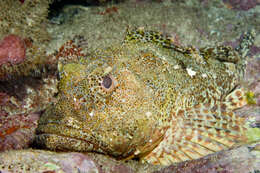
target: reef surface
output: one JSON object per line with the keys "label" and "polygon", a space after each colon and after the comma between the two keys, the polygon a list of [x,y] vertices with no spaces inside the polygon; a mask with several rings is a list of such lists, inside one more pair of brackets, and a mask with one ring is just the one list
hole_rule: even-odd
{"label": "reef surface", "polygon": [[[251,104],[235,112],[241,116],[247,118],[251,125],[256,127],[256,134],[260,120],[260,38],[260,7],[258,1],[247,3],[251,6],[246,6],[244,1],[209,1],[205,0],[197,1],[193,0],[181,1],[159,1],[155,2],[141,1],[130,1],[102,6],[65,5],[57,16],[49,19],[46,18],[47,14],[48,4],[40,1],[31,2],[14,0],[12,1],[2,1],[0,6],[5,9],[13,9],[9,16],[0,16],[1,26],[0,39],[4,40],[9,34],[14,34],[22,38],[26,47],[26,59],[19,64],[11,64],[6,60],[0,61],[9,63],[1,66],[0,71],[1,84],[0,99],[0,130],[0,150],[6,152],[0,153],[0,163],[6,165],[11,163],[6,159],[11,152],[4,150],[17,149],[25,149],[31,146],[38,118],[50,102],[56,102],[55,96],[57,83],[56,71],[57,57],[62,56],[57,53],[62,45],[69,40],[75,40],[84,53],[105,48],[114,44],[120,44],[128,27],[144,27],[150,30],[157,30],[171,37],[176,44],[183,45],[192,45],[197,48],[222,44],[236,47],[242,34],[249,29],[254,28],[257,33],[255,42],[248,55],[248,63],[245,78],[241,85],[251,91],[252,104]],[[145,164],[132,160],[127,163],[105,156],[97,154],[90,154],[68,153],[64,155],[45,151],[32,151],[28,150],[22,151],[18,154],[21,159],[25,156],[29,159],[39,155],[37,162],[46,166],[41,171],[72,172],[75,167],[77,171],[82,171],[107,172],[195,172],[252,172],[260,170],[259,156],[257,144],[251,144],[211,155],[201,159],[170,166],[166,168],[157,167]],[[76,165],[71,165],[70,159],[77,159]],[[10,157],[14,166],[20,159],[15,160]],[[67,55],[74,50],[69,49],[65,54]],[[27,169],[19,167],[17,169]],[[68,160],[64,159],[65,155]]]}

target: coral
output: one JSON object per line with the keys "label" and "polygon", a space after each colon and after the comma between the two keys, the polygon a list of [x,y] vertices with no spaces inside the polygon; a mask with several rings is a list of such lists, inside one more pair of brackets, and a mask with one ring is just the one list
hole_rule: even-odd
{"label": "coral", "polygon": [[[85,155],[78,153],[61,153],[59,154],[52,152],[36,150],[35,151],[29,150],[21,150],[23,151],[18,151],[16,155],[13,155],[14,157],[5,158],[10,154],[8,152],[4,152],[0,157],[0,167],[1,171],[6,172],[12,171],[13,172],[25,172],[29,173],[34,172],[43,172],[47,173],[58,172],[86,172],[101,173],[100,167],[89,157]],[[31,164],[31,158],[35,161]],[[23,160],[23,162],[19,161]]]}
{"label": "coral", "polygon": [[9,96],[5,93],[4,92],[0,92],[0,106],[1,106],[5,105],[8,101],[9,100]]}
{"label": "coral", "polygon": [[[11,34],[19,35],[24,41],[27,47],[26,54],[26,59],[23,63],[11,65],[11,63],[5,64],[0,67],[0,102],[0,117],[2,116],[17,123],[15,118],[28,115],[29,119],[34,117],[29,112],[44,109],[48,103],[54,102],[53,93],[45,95],[44,92],[55,90],[55,87],[48,86],[42,89],[42,80],[45,84],[52,83],[45,78],[38,79],[31,78],[34,82],[29,86],[30,82],[26,83],[19,78],[21,77],[42,74],[42,63],[55,66],[57,58],[52,56],[46,63],[43,59],[50,57],[45,55],[45,44],[54,49],[58,47],[73,35],[78,34],[83,35],[88,38],[89,50],[94,50],[105,45],[117,43],[123,32],[127,26],[146,26],[156,29],[166,26],[165,33],[176,33],[181,40],[182,44],[190,44],[200,46],[208,45],[236,38],[250,26],[256,27],[256,30],[259,31],[258,11],[253,9],[246,11],[237,13],[237,10],[247,9],[256,6],[250,2],[256,2],[253,0],[225,0],[221,1],[215,0],[199,0],[208,7],[207,8],[195,7],[190,8],[183,3],[181,7],[176,3],[166,7],[161,5],[167,4],[165,3],[158,4],[147,3],[143,0],[139,5],[134,3],[130,4],[117,4],[118,13],[111,10],[106,12],[106,7],[85,7],[89,10],[72,10],[72,12],[77,12],[76,18],[70,18],[71,23],[67,25],[50,24],[48,30],[52,34],[53,42],[48,42],[48,35],[45,29],[48,3],[49,0],[0,0],[0,39]],[[228,160],[231,157],[245,162],[234,162],[240,167],[236,167],[233,172],[248,172],[250,165],[246,163],[251,161],[252,157],[246,158],[243,152],[235,149],[235,154],[229,152],[222,157],[227,159],[227,162],[215,157],[219,152],[207,158],[216,162],[202,162],[203,159],[185,163],[187,166],[186,172],[199,171],[209,172],[221,162],[224,168],[219,167],[221,172],[227,172],[231,169]],[[42,165],[47,167],[50,173],[59,170],[52,170],[57,168],[50,160],[56,157],[56,161],[64,159],[67,161],[61,168],[66,167],[62,171],[72,171],[68,168],[75,168],[74,161],[76,160],[70,158],[76,156],[68,153],[58,156],[60,153],[54,153],[47,157],[48,151],[41,151],[39,155],[35,152],[27,155],[19,154],[15,155],[16,150],[11,152],[0,153],[0,162],[2,163],[9,157],[18,164],[23,163],[23,159],[32,159],[31,164],[38,162],[42,159],[45,159]],[[259,56],[254,60],[250,60],[248,66],[248,75],[249,81],[246,82],[248,89],[254,93],[256,104],[248,106],[241,112],[241,116],[254,116],[259,121],[251,124],[256,127],[260,127],[259,104],[260,106]],[[35,135],[27,128],[23,128],[24,118],[19,118],[22,119],[18,125],[19,129],[12,131],[15,128],[10,128],[9,132],[13,132],[5,135],[5,141],[0,139],[0,145],[10,148],[28,148],[28,143],[24,142],[30,140],[29,135]],[[134,170],[128,172],[147,172],[138,170],[140,164],[131,160],[135,164],[128,169],[120,166],[115,166],[113,170],[112,158],[104,160],[103,156],[99,158],[95,154],[93,158],[98,158],[95,162],[105,160],[100,164],[103,168],[104,172],[127,172],[127,170]],[[173,172],[179,170],[183,172],[183,163],[175,167],[172,166],[160,172]],[[9,83],[7,88],[20,86],[17,89],[2,90],[3,85],[14,77],[20,80]],[[251,56],[259,53],[260,47],[258,43],[250,52]],[[227,2],[238,2],[237,4],[230,3],[229,7],[236,10],[230,10],[219,3],[224,1]],[[186,4],[192,4],[189,6],[194,6],[196,0],[188,0]],[[51,0],[56,3],[65,2],[65,0]],[[151,166],[146,165],[148,172],[152,172]],[[107,20],[111,15],[117,20]],[[259,168],[254,170],[250,169],[251,172],[259,172]],[[77,166],[78,171],[87,171]],[[11,145],[15,139],[17,143],[15,145]],[[242,6],[242,2],[249,2],[249,3]],[[91,163],[86,159],[83,163]],[[106,15],[96,15],[100,12]],[[38,169],[31,172],[41,172]],[[2,168],[0,163],[0,171],[3,172]],[[35,96],[36,93],[42,97]],[[35,85],[36,81],[40,85]],[[229,29],[225,29],[227,25]],[[197,37],[199,33],[201,37]]]}
{"label": "coral", "polygon": [[113,13],[118,13],[118,8],[114,6],[110,7],[109,7],[105,9],[105,11],[97,13],[100,15],[111,15]]}
{"label": "coral", "polygon": [[226,5],[229,8],[239,10],[243,10],[245,11],[255,7],[255,6],[259,4],[259,1],[255,0],[223,0],[223,1]]}
{"label": "coral", "polygon": [[12,35],[5,36],[1,42],[0,40],[0,66],[5,63],[9,62],[12,64],[18,64],[24,61],[24,60],[26,56],[26,49],[25,42],[18,36],[12,34]]}
{"label": "coral", "polygon": [[2,0],[0,3],[1,16],[0,17],[1,21],[0,26],[1,30],[0,31],[0,36],[2,37],[9,34],[15,34],[20,36],[24,38],[29,37],[27,38],[32,38],[33,41],[42,44],[49,40],[48,34],[46,30],[46,24],[47,20],[46,18],[48,13],[48,9],[50,1],[46,0],[24,1],[22,5],[20,1],[14,0]]}
{"label": "coral", "polygon": [[70,40],[63,44],[60,48],[58,52],[55,56],[55,58],[61,62],[75,61],[79,59],[79,58],[84,56],[86,55],[82,52],[82,48],[76,44],[75,45],[75,40],[76,38],[72,39],[74,40]]}
{"label": "coral", "polygon": [[[8,80],[15,77],[32,75],[39,74],[39,71],[44,67],[48,60],[46,53],[46,46],[49,41],[49,36],[46,29],[47,18],[49,3],[51,2],[43,0],[29,1],[25,1],[21,2],[17,0],[4,0],[0,2],[0,9],[1,13],[0,20],[0,38],[4,38],[0,45],[0,80]],[[16,44],[11,46],[9,42],[13,42]],[[10,47],[7,49],[5,48]],[[8,50],[8,57],[7,55]]]}
{"label": "coral", "polygon": [[37,125],[37,121],[42,110],[44,110],[50,102],[54,102],[55,98],[53,96],[56,91],[56,86],[57,80],[55,74],[57,63],[54,56],[46,54],[46,47],[50,41],[46,28],[48,9],[50,1],[42,0],[28,1],[8,0],[0,1],[0,9],[1,13],[0,20],[0,38],[3,38],[0,44],[0,125],[0,150],[27,148],[32,141],[34,136],[35,129]]}
{"label": "coral", "polygon": [[171,173],[227,173],[240,172],[242,173],[259,170],[259,155],[252,150],[258,146],[255,144],[248,145],[236,148],[226,151],[222,151],[203,158],[170,166],[165,168],[159,167],[152,167],[151,165],[143,164],[139,164],[135,161],[130,161],[127,163],[113,159],[103,155],[98,154],[67,152],[69,153],[61,153],[39,150],[24,150],[4,152],[0,153],[0,171],[24,172],[25,169],[27,173],[34,172],[42,172],[46,171],[61,172],[91,172],[91,171],[99,173]]}
{"label": "coral", "polygon": [[39,116],[44,109],[52,102],[55,102],[55,97],[52,96],[57,92],[56,85],[57,82],[56,77],[50,76],[47,78],[36,79],[30,78],[26,78],[23,80],[16,81],[0,82],[0,90],[3,92],[0,92],[0,151],[13,149],[17,149],[28,148],[29,144],[31,144],[35,133],[35,129],[37,126]]}
{"label": "coral", "polygon": [[21,114],[10,116],[9,117],[7,113],[1,112],[0,115],[0,125],[1,123],[0,132],[0,151],[3,151],[13,149],[18,149],[27,148],[30,143],[31,143],[34,136],[35,129],[37,126],[37,121],[39,118],[39,113],[29,114]]}
{"label": "coral", "polygon": [[256,158],[249,148],[254,148],[255,144],[250,145],[252,146],[245,146],[233,149],[234,150],[229,150],[220,152],[213,155],[210,155],[203,158],[187,162],[183,162],[177,165],[172,165],[159,171],[153,173],[228,173],[239,172],[241,173],[253,171],[258,168],[259,170],[259,161],[257,164]]}

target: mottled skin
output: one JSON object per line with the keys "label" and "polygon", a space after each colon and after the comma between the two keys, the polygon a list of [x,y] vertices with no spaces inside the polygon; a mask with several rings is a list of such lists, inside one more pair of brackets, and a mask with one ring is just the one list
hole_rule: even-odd
{"label": "mottled skin", "polygon": [[[156,32],[149,32],[139,29],[128,33],[123,44],[92,53],[90,56],[59,63],[59,72],[60,76],[58,102],[50,106],[40,120],[37,132],[36,144],[54,150],[94,151],[126,159],[138,157],[155,164],[167,164],[200,157],[213,152],[230,147],[236,143],[245,140],[243,124],[244,120],[235,116],[230,110],[241,106],[245,103],[241,91],[232,92],[237,86],[244,72],[245,61],[243,56],[230,48],[221,46],[201,49],[177,47],[167,38]],[[196,151],[196,155],[187,153],[192,150]]]}

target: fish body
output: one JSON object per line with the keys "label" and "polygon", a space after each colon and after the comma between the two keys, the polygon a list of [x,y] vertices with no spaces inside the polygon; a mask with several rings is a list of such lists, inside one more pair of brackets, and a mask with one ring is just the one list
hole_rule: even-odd
{"label": "fish body", "polygon": [[40,119],[37,131],[36,145],[53,150],[71,151],[83,151],[103,153],[121,159],[129,159],[137,157],[149,163],[167,165],[176,162],[199,158],[214,152],[229,148],[247,140],[245,133],[246,129],[244,119],[236,116],[231,110],[241,107],[247,103],[242,89],[237,88],[244,73],[246,63],[245,58],[237,51],[225,46],[208,47],[199,49],[192,47],[184,47],[178,46],[158,32],[148,31],[138,29],[127,32],[124,42],[120,45],[113,46],[103,50],[96,51],[87,56],[68,61],[60,61],[59,66],[59,90],[57,103],[51,105]]}

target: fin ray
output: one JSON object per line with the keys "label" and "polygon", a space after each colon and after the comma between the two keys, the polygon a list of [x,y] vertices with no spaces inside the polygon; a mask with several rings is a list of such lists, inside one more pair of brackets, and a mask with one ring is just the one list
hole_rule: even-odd
{"label": "fin ray", "polygon": [[215,152],[235,146],[237,143],[246,141],[245,132],[245,119],[237,116],[231,111],[245,105],[245,101],[243,93],[241,89],[236,89],[225,98],[222,102],[216,100],[214,105],[204,103],[198,104],[190,108],[176,110],[173,114],[173,116],[170,127],[167,131],[163,140],[154,150],[143,158],[145,160],[151,163],[155,163],[151,160],[156,160],[162,164],[170,164],[174,162],[186,161],[187,160],[196,159]]}

